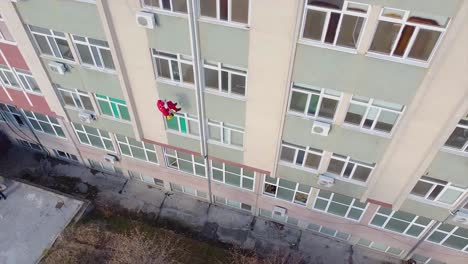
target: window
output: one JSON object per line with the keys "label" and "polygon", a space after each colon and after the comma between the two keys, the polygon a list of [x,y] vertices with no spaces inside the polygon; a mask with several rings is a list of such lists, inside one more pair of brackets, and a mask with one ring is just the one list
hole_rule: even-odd
{"label": "window", "polygon": [[252,208],[252,206],[248,204],[243,203],[233,200],[225,198],[218,196],[214,196],[214,199],[215,203],[220,204],[226,205],[231,207],[247,211],[251,212]]}
{"label": "window", "polygon": [[173,54],[159,51],[152,49],[157,78],[164,79],[176,82],[183,83],[194,84],[194,73],[192,61],[192,58],[188,56],[177,54]]}
{"label": "window", "polygon": [[142,0],[143,6],[149,8],[154,8],[168,11],[187,14],[187,5],[186,0]]}
{"label": "window", "polygon": [[23,88],[25,90],[29,92],[41,93],[39,86],[30,72],[25,71],[17,69],[15,69],[15,71],[20,81],[21,85]]}
{"label": "window", "polygon": [[246,92],[246,87],[247,71],[245,70],[236,68],[231,66],[227,66],[221,63],[216,63],[204,62],[205,82],[205,88],[211,90],[215,90],[222,93],[235,96],[245,96]]}
{"label": "window", "polygon": [[0,16],[0,41],[13,42],[15,42],[15,40],[11,34],[11,33],[8,28],[3,18],[3,17]]}
{"label": "window", "polygon": [[204,159],[200,156],[198,156],[184,152],[167,148],[164,148],[164,153],[166,161],[166,166],[173,169],[192,174],[197,176],[206,177],[205,170],[205,163]]}
{"label": "window", "polygon": [[263,194],[275,197],[276,198],[284,200],[305,206],[307,202],[311,189],[311,187],[307,185],[301,184],[286,180],[278,178],[273,178],[265,175],[265,178]]}
{"label": "window", "polygon": [[76,123],[72,123],[72,124],[81,144],[87,145],[103,149],[105,150],[114,151],[114,147],[109,132],[80,124]]}
{"label": "window", "polygon": [[417,12],[411,12],[403,10],[388,8],[383,8],[379,17],[379,21],[369,51],[378,54],[391,57],[404,62],[411,62],[428,63],[431,59],[446,29],[450,19],[446,17],[434,16]]}
{"label": "window", "polygon": [[167,129],[179,132],[179,133],[188,134],[196,136],[199,136],[199,125],[198,120],[197,118],[185,113],[175,113],[172,119],[168,120],[166,118],[166,123]]}
{"label": "window", "polygon": [[73,40],[77,50],[81,63],[87,65],[98,68],[103,69],[115,70],[115,66],[112,57],[110,49],[107,41],[104,41],[87,37],[72,35]]}
{"label": "window", "polygon": [[123,173],[121,169],[117,167],[116,167],[112,164],[107,162],[103,163],[104,162],[99,162],[89,159],[88,160],[91,167],[91,168],[99,170],[105,172],[110,173],[114,173],[119,175],[123,175]]}
{"label": "window", "polygon": [[8,105],[1,103],[0,104],[0,115],[2,115],[5,121],[6,121],[16,126],[20,126],[20,127],[25,125],[23,117],[19,110],[14,106]]}
{"label": "window", "polygon": [[461,119],[455,129],[452,133],[448,139],[445,144],[445,147],[466,153],[468,153],[468,116],[467,118]]}
{"label": "window", "polygon": [[369,12],[369,5],[339,0],[307,0],[304,12],[301,38],[304,39],[334,47],[339,47],[356,50]]}
{"label": "window", "polygon": [[67,60],[74,61],[70,46],[69,45],[65,35],[63,32],[52,30],[30,25],[28,25],[30,31],[36,43],[38,49],[41,54],[49,55],[59,59],[63,59]]}
{"label": "window", "polygon": [[38,131],[65,138],[65,134],[58,121],[56,118],[38,113],[23,110],[29,122],[34,129]]}
{"label": "window", "polygon": [[337,175],[343,178],[363,182],[367,182],[367,181],[375,166],[375,164],[371,164],[358,161],[354,160],[349,157],[344,156],[336,154],[332,154],[331,160],[327,169],[327,172],[332,174]]}
{"label": "window", "polygon": [[415,260],[417,264],[445,264],[447,263],[431,258],[418,254],[416,254],[416,253],[411,256],[411,259]]}
{"label": "window", "polygon": [[176,192],[180,192],[194,196],[201,197],[199,198],[207,199],[208,197],[206,192],[204,192],[194,189],[177,184],[173,183],[170,183],[171,189],[171,190]]}
{"label": "window", "polygon": [[371,225],[377,226],[393,232],[399,233],[414,237],[419,237],[423,232],[432,222],[432,220],[421,216],[417,216],[413,214],[401,211],[393,211],[388,208],[380,207],[374,216],[370,224]]}
{"label": "window", "polygon": [[463,228],[448,224],[441,223],[426,240],[437,244],[468,253],[468,229]]}
{"label": "window", "polygon": [[217,20],[237,23],[248,24],[249,20],[249,0],[200,0],[200,16],[205,17],[213,18]]}
{"label": "window", "polygon": [[401,249],[388,246],[387,245],[382,243],[369,240],[360,238],[357,244],[363,246],[376,250],[388,253],[393,255],[400,256],[401,256],[404,251],[404,250]]}
{"label": "window", "polygon": [[151,144],[145,142],[141,142],[129,137],[123,136],[116,134],[115,136],[121,153],[123,155],[154,163],[158,163],[155,146]]}
{"label": "window", "polygon": [[100,108],[102,114],[105,115],[116,118],[117,119],[123,119],[129,121],[130,121],[130,115],[128,109],[124,100],[114,98],[98,94],[95,94],[97,102]]}
{"label": "window", "polygon": [[78,90],[79,89],[67,90],[62,88],[58,88],[58,90],[61,96],[63,103],[67,106],[73,107],[75,108],[82,109],[94,112],[94,108],[92,104],[91,99],[88,93]]}
{"label": "window", "polygon": [[76,155],[68,153],[63,151],[57,150],[53,149],[55,150],[53,150],[56,156],[56,157],[67,160],[78,161],[78,159]]}
{"label": "window", "polygon": [[210,165],[212,165],[211,170],[213,180],[234,186],[253,191],[254,187],[254,183],[255,173],[252,171],[239,167],[212,160]]}
{"label": "window", "polygon": [[0,78],[2,82],[3,86],[17,89],[21,88],[19,83],[15,75],[11,69],[7,68],[7,66],[0,66]]}
{"label": "window", "polygon": [[441,180],[423,176],[420,179],[410,193],[414,196],[419,197],[427,200],[434,201],[445,204],[450,205],[454,204],[462,197],[465,192],[465,189],[456,186],[448,182]]}
{"label": "window", "polygon": [[40,152],[44,151],[44,150],[41,145],[29,142],[24,140],[18,139],[17,139],[20,145],[27,148],[37,151],[42,151]]}
{"label": "window", "polygon": [[208,120],[208,135],[210,140],[218,142],[226,145],[230,145],[239,147],[243,147],[243,141],[244,131],[242,128],[222,122],[212,121],[214,120]]}
{"label": "window", "polygon": [[320,165],[323,152],[322,150],[314,149],[310,147],[305,147],[297,146],[287,143],[283,143],[281,149],[280,160],[284,162],[289,163],[293,165],[303,167],[307,169],[318,170]]}
{"label": "window", "polygon": [[321,89],[307,88],[301,87],[297,85],[293,85],[290,97],[289,107],[288,109],[290,113],[298,114],[305,117],[317,118],[321,118],[329,120],[333,120],[335,115],[336,110],[341,96],[341,92],[336,91],[327,89]]}
{"label": "window", "polygon": [[164,181],[153,177],[142,174],[141,173],[129,170],[128,171],[128,172],[130,179],[134,179],[145,182],[146,183],[156,185],[163,187],[164,187]]}
{"label": "window", "polygon": [[320,190],[314,204],[313,208],[322,211],[338,216],[357,221],[361,221],[360,220],[363,214],[367,207],[367,204],[360,202],[356,199],[339,194],[323,190]]}
{"label": "window", "polygon": [[286,223],[297,226],[299,225],[299,220],[290,216],[285,215],[283,216],[272,212],[272,211],[260,208],[259,209],[259,215],[264,217],[272,219],[272,220],[281,222]]}
{"label": "window", "polygon": [[353,96],[346,116],[344,122],[350,125],[360,127],[361,129],[373,131],[387,134],[391,134],[392,131],[404,109],[405,106],[394,103],[390,103],[375,99],[370,99],[365,97]]}
{"label": "window", "polygon": [[322,234],[333,237],[343,240],[348,241],[351,235],[347,233],[336,230],[335,229],[316,224],[312,223],[309,223],[306,228],[309,230],[321,233]]}

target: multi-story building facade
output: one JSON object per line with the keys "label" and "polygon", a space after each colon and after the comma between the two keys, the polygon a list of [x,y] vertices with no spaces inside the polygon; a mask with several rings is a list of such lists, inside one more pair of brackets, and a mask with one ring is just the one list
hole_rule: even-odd
{"label": "multi-story building facade", "polygon": [[[440,1],[436,0],[290,0],[0,0],[0,90],[1,128],[13,141],[26,147],[124,177],[141,180],[168,190],[182,192],[202,200],[228,206],[312,232],[317,232],[403,259],[414,258],[420,263],[466,263],[468,256],[468,96],[468,2],[459,0]],[[158,99],[173,100],[183,109],[167,121],[155,107]]]}

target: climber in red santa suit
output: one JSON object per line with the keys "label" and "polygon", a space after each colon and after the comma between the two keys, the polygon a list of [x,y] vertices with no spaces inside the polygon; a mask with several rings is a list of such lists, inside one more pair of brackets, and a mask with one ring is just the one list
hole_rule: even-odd
{"label": "climber in red santa suit", "polygon": [[160,111],[166,118],[168,120],[172,119],[172,116],[173,118],[175,112],[177,112],[181,110],[181,108],[177,108],[177,103],[175,103],[171,101],[162,100],[158,100],[157,102],[157,106]]}

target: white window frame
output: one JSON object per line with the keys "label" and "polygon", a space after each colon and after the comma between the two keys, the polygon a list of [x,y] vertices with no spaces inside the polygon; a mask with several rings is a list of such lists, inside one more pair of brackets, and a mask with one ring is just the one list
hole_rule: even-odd
{"label": "white window frame", "polygon": [[[295,153],[294,154],[293,163],[291,163],[287,161],[281,160],[281,154],[279,158],[281,164],[287,166],[297,168],[301,168],[301,169],[313,172],[317,172],[320,167],[321,167],[323,160],[324,151],[317,149],[312,148],[308,146],[304,147],[291,144],[283,142],[281,146],[280,155],[284,147],[294,149]],[[317,169],[310,168],[305,166],[307,158],[309,154],[309,153],[315,155],[320,156],[320,161],[318,166]],[[304,151],[304,157],[300,166],[297,163],[297,159],[299,151]]]}
{"label": "white window frame", "polygon": [[220,19],[220,9],[219,4],[220,6],[220,0],[216,0],[216,18],[207,16],[203,16],[201,12],[201,4],[199,4],[199,15],[200,19],[205,20],[209,22],[215,22],[223,24],[231,25],[244,28],[250,25],[251,2],[256,0],[249,0],[248,2],[248,6],[247,23],[243,23],[235,21],[232,21],[232,1],[237,1],[235,0],[227,0],[228,17],[227,20],[224,20]]}
{"label": "white window frame", "polygon": [[[377,242],[371,240],[360,238],[361,239],[355,244],[364,247],[366,247],[377,251],[384,252],[393,256],[402,256],[402,254],[406,251],[399,248],[392,247],[383,243]],[[376,243],[379,243],[386,246],[388,247],[384,250],[383,251],[375,247],[371,247]],[[388,251],[393,248],[393,249],[397,249],[401,251],[398,255],[388,252]],[[365,240],[372,242],[367,246],[359,243],[360,240]]]}
{"label": "white window frame", "polygon": [[[341,10],[323,7],[312,5],[308,5],[308,1],[304,1],[305,3],[305,7],[303,13],[301,27],[301,32],[299,37],[301,42],[315,46],[329,48],[351,53],[356,54],[361,42],[361,40],[366,28],[368,19],[370,12],[371,6],[367,4],[358,2],[348,1],[344,1],[343,6]],[[341,26],[344,15],[347,15],[364,18],[364,21],[362,25],[358,40],[356,42],[356,48],[352,48],[340,46],[337,45],[337,41],[339,36],[341,32]],[[326,13],[321,39],[320,41],[315,40],[306,38],[303,37],[306,23],[307,14],[308,10],[313,10],[322,12]],[[325,39],[327,32],[330,19],[331,13],[336,13],[340,14],[340,16],[334,40],[332,44],[326,43]],[[368,7],[366,13],[355,12],[347,10],[349,2],[350,3],[366,6]]]}
{"label": "white window frame", "polygon": [[[116,72],[114,58],[112,57],[111,50],[109,46],[110,45],[104,46],[92,43],[88,40],[93,38],[77,35],[70,34],[73,42],[73,46],[78,56],[78,58],[81,64],[92,68],[113,72]],[[88,51],[89,51],[94,64],[89,64],[82,61],[81,54],[80,55],[79,50],[75,44],[79,44],[88,47]],[[101,52],[101,50],[108,50],[111,55],[112,63],[114,66],[114,68],[109,68],[105,67],[103,58]],[[97,51],[98,58],[95,58],[95,53],[91,51],[94,47]],[[87,41],[83,41],[76,38],[83,38]],[[96,40],[108,43],[107,41],[96,39]],[[98,62],[103,66],[99,66],[97,62]]]}
{"label": "white window frame", "polygon": [[[148,149],[145,144],[150,144],[142,141],[139,142],[142,144],[142,148],[141,146],[136,146],[131,144],[127,136],[119,135],[120,136],[125,138],[125,142],[119,140],[118,136],[114,135],[121,155],[139,160],[143,160],[142,159],[134,157],[134,155],[131,147],[137,148],[142,150],[145,154],[145,158],[146,158],[144,161],[154,164],[159,164],[159,162],[156,151],[156,146],[152,144],[154,148],[154,150]],[[123,153],[120,144],[126,145],[128,148],[131,154],[131,156],[128,155]],[[149,160],[148,157],[148,153],[146,152],[150,152],[153,153],[156,157],[157,161],[155,162]],[[138,140],[133,139],[136,141]]]}
{"label": "white window frame", "polygon": [[[22,110],[24,115],[26,118],[28,122],[34,130],[50,135],[53,135],[60,138],[66,138],[65,131],[62,127],[58,121],[58,119],[54,117],[57,121],[57,123],[54,123],[51,118],[47,115],[43,114],[46,118],[47,119],[47,123],[51,126],[53,131],[54,131],[54,134],[51,134],[45,131],[41,125],[41,123],[45,123],[45,121],[38,119],[35,112],[24,110]],[[32,125],[31,120],[33,120],[38,123],[41,130],[39,130]],[[64,136],[59,135],[57,132],[57,126],[63,132]],[[26,112],[31,113],[32,117],[27,115]]]}
{"label": "white window frame", "polygon": [[172,15],[181,16],[187,16],[191,11],[190,12],[188,5],[187,8],[187,12],[189,13],[178,12],[180,11],[174,11],[172,0],[169,0],[171,9],[164,9],[162,4],[163,0],[155,0],[159,2],[159,7],[148,5],[147,6],[144,2],[144,0],[140,0],[142,7],[149,10],[155,11]]}
{"label": "white window frame", "polygon": [[[112,97],[101,94],[94,93],[94,97],[97,105],[100,111],[100,114],[105,117],[111,118],[122,122],[131,122],[130,111],[126,101],[125,100]],[[111,109],[112,115],[112,116],[108,115],[103,112],[100,104],[99,101],[102,101],[109,104],[109,108]],[[123,118],[119,106],[127,108],[127,110],[129,114],[129,120]],[[114,108],[112,107],[112,103],[113,104],[117,105],[116,109],[117,109],[119,117],[115,116]],[[116,100],[121,101],[125,102],[125,105],[124,103],[115,101]],[[104,97],[106,98],[101,98]]]}
{"label": "white window frame", "polygon": [[[392,109],[381,107],[382,106],[373,105],[374,99],[370,97],[367,103],[360,101],[356,100],[352,98],[349,104],[346,114],[348,114],[350,106],[353,104],[365,107],[366,109],[363,115],[363,117],[359,125],[349,123],[344,120],[343,125],[345,127],[357,128],[361,131],[381,136],[392,136],[398,125],[400,120],[405,112],[406,107],[403,105],[401,111],[397,111]],[[382,111],[392,112],[399,115],[395,122],[390,132],[386,132],[378,130],[375,130],[375,127]],[[373,108],[377,109],[377,114],[372,124],[371,128],[365,128],[364,125],[366,118],[369,113]]]}
{"label": "white window frame", "polygon": [[[118,167],[114,166],[114,164],[109,163],[109,165],[104,165],[104,163],[102,162],[97,161],[89,159],[88,160],[89,164],[92,169],[96,169],[104,173],[113,173],[119,175],[123,175],[123,171]],[[112,170],[108,170],[106,169],[107,167],[112,168]],[[99,168],[98,166],[99,164]]]}
{"label": "white window frame", "polygon": [[[160,179],[149,176],[136,171],[130,170],[128,170],[128,174],[130,178],[131,179],[135,179],[135,178],[142,182],[149,184],[156,185],[154,186],[164,187],[164,181]],[[155,182],[158,180],[162,182],[161,184]],[[151,181],[148,181],[149,178],[151,178]]]}
{"label": "white window frame", "polygon": [[[21,127],[26,126],[26,121],[24,116],[23,116],[18,108],[14,106],[2,103],[0,103],[0,115],[4,116],[4,121],[7,122],[11,123],[16,126]],[[19,124],[16,119],[15,116],[22,121],[23,124]]]}
{"label": "white window frame", "polygon": [[[89,98],[90,101],[93,102],[92,96],[89,93],[81,91],[77,89],[74,89],[70,90],[59,87],[58,88],[60,97],[65,107],[68,107],[81,110],[91,111],[95,112],[94,105],[92,110],[85,109],[84,106],[83,101],[81,100],[81,96]],[[66,104],[64,99],[61,93],[63,92],[68,93],[69,93],[72,98],[75,105],[73,106]],[[77,100],[79,103],[82,107],[81,107],[77,104]]]}
{"label": "white window frame", "polygon": [[[222,164],[222,168],[218,168],[214,166],[213,165],[213,160],[210,160],[211,173],[211,177],[213,181],[220,182],[227,185],[245,190],[251,191],[253,192],[255,188],[255,180],[257,177],[257,173],[253,171],[252,171],[254,174],[253,178],[244,174],[244,168],[240,167],[240,174],[238,174],[231,172],[227,173],[234,174],[240,177],[240,186],[232,185],[228,183],[227,184],[225,180],[226,178],[226,165],[224,162],[214,161]],[[253,181],[252,188],[253,189],[250,189],[242,187],[243,186],[244,178],[248,179]],[[218,180],[213,177],[214,170],[221,172],[223,176],[223,180],[221,181]]]}
{"label": "white window frame", "polygon": [[[275,215],[272,210],[262,209],[264,208],[258,208],[258,216],[267,218],[274,221],[284,223],[295,226],[296,227],[300,226],[300,225],[302,221],[296,218],[289,216],[286,214],[282,219],[280,218],[276,218],[274,217]],[[270,213],[270,216],[266,216],[260,212],[262,212],[262,211]],[[290,223],[291,219],[293,219],[295,223]]]}
{"label": "white window frame", "polygon": [[212,138],[208,128],[208,140],[210,143],[213,142],[232,147],[243,149],[243,144],[241,146],[233,144],[232,141],[232,133],[240,133],[242,136],[242,143],[243,143],[244,135],[244,130],[240,127],[225,123],[226,122],[220,122],[212,120],[208,120],[208,127],[212,126],[218,128],[220,132],[219,136],[220,140],[219,140]]}
{"label": "white window frame", "polygon": [[[253,207],[251,205],[247,204],[234,200],[230,199],[215,195],[213,195],[213,199],[214,203],[224,205],[233,208],[241,210],[247,212],[252,212]],[[250,207],[251,209],[249,210],[242,208],[242,205],[245,205]],[[235,203],[235,207],[234,205]]]}
{"label": "white window frame", "polygon": [[[183,185],[170,182],[171,191],[175,192],[182,193],[193,196],[199,198],[206,199],[204,200],[208,199],[208,197],[207,193],[199,190],[187,187],[186,187]],[[181,191],[176,189],[179,188],[181,189]],[[175,185],[178,188],[174,188]],[[189,190],[191,191],[188,191]],[[195,192],[192,192],[193,191]]]}
{"label": "white window frame", "polygon": [[[167,120],[165,123],[167,132],[176,133],[181,135],[194,137],[198,138],[199,136],[199,130],[195,129],[191,129],[190,125],[189,120],[198,124],[199,127],[199,122],[198,118],[192,116],[186,113],[182,113],[178,112],[180,113],[174,113],[174,115],[172,118],[177,120],[178,126],[178,130],[173,129],[168,127]],[[185,133],[181,131],[181,127],[182,122],[184,122],[187,132]],[[182,121],[181,122],[181,118],[184,118],[184,121]]]}
{"label": "white window frame", "polygon": [[[41,152],[45,152],[44,148],[39,144],[33,143],[30,142],[22,139],[17,139],[18,142],[20,146],[26,147],[31,150]],[[33,145],[35,145],[39,147],[37,148],[33,147]]]}
{"label": "white window frame", "polygon": [[[263,195],[275,198],[280,200],[289,202],[295,204],[300,205],[305,207],[309,201],[311,192],[312,192],[313,187],[309,186],[310,188],[308,193],[299,190],[299,187],[300,183],[295,182],[295,187],[296,188],[292,189],[282,186],[280,186],[279,183],[280,178],[276,177],[277,178],[272,178],[276,180],[276,183],[268,182],[267,179],[268,176],[265,176],[264,178],[262,191]],[[293,192],[293,199],[292,201],[284,200],[285,199],[278,198],[278,188],[282,188]],[[299,193],[307,196],[307,200],[305,203],[299,202],[295,199],[297,193]],[[266,184],[268,184],[276,187],[276,191],[274,195],[265,191]],[[288,181],[294,183],[294,182],[287,180]],[[307,186],[308,185],[302,184],[303,185]]]}
{"label": "white window frame", "polygon": [[[350,241],[349,240],[351,236],[349,233],[343,232],[333,228],[313,223],[308,223],[307,227],[306,225],[306,230],[313,232],[318,233],[325,235],[329,237],[333,237],[341,240],[348,241]],[[333,235],[328,234],[330,233],[323,232],[323,229],[328,229],[333,230],[335,231]],[[347,235],[347,237],[346,239],[337,236],[339,233]],[[317,226],[317,229],[310,228],[310,225],[314,225]]]}
{"label": "white window frame", "polygon": [[[72,121],[72,125],[78,139],[81,144],[92,147],[97,149],[104,150],[115,153],[115,148],[111,133],[103,130],[101,131],[107,132],[109,135],[109,137],[103,136],[100,129],[94,128],[97,129],[99,136],[95,135],[91,135],[99,138],[104,148],[97,147],[91,144],[91,140],[89,139],[89,135],[85,128],[85,125],[81,124],[79,125],[83,126],[83,131],[81,130],[77,130],[74,123]],[[81,141],[80,137],[78,136],[78,132],[79,132],[85,135],[87,139],[90,143],[89,144]],[[103,139],[109,140],[111,142],[113,149],[108,149],[105,144]]]}
{"label": "white window frame", "polygon": [[[27,92],[35,94],[42,94],[42,92],[32,73],[28,72],[27,71],[13,68],[13,70],[18,78],[16,79],[19,79],[19,83],[22,88]],[[35,85],[31,84],[31,79],[33,79],[33,80],[38,86],[39,91],[36,91],[31,88]]]}
{"label": "white window frame", "polygon": [[[424,197],[410,193],[410,197],[411,197],[417,200],[423,200],[426,202],[432,202],[443,205],[448,206],[450,206],[458,203],[464,196],[467,192],[467,189],[465,189],[455,186],[450,182],[446,182],[445,184],[441,182],[438,182],[437,179],[431,180],[432,178],[423,176],[417,181],[419,182],[423,182],[427,183],[432,184],[432,187],[428,191]],[[445,202],[440,202],[439,200],[447,190],[453,190],[458,191],[460,192],[460,196],[451,204],[443,203]],[[434,199],[434,200],[429,199],[430,194],[432,193],[437,186],[442,186],[443,188],[439,193]]]}
{"label": "white window frame", "polygon": [[[75,162],[79,162],[78,157],[76,155],[72,154],[69,153],[64,151],[53,149],[54,153],[57,158],[71,161]],[[58,152],[61,152],[65,154],[63,155],[62,155]],[[74,157],[76,158],[73,158]]]}
{"label": "white window frame", "polygon": [[[7,66],[6,65],[2,65],[1,67],[0,65],[0,74],[1,74],[3,78],[0,78],[1,85],[2,83],[4,87],[10,88],[18,90],[21,90],[22,88],[21,84],[17,77],[17,76],[14,71]],[[13,85],[12,85],[10,80],[5,73],[6,71],[12,75],[18,85],[17,86]],[[5,82],[4,77],[8,82],[8,83]]]}
{"label": "white window frame", "polygon": [[[389,55],[369,50],[367,51],[367,55],[378,58],[422,67],[428,67],[440,45],[451,22],[451,20],[449,17],[445,28],[411,22],[408,22],[409,16],[411,12],[406,10],[384,7],[380,12],[376,27],[374,33],[372,37],[371,44],[373,41],[378,27],[378,23],[381,21],[389,22],[393,23],[397,23],[401,25],[398,33],[392,46],[391,50]],[[427,61],[423,61],[415,59],[409,58],[408,56],[410,52],[418,34],[420,29],[423,29],[441,32],[441,34],[434,47]],[[415,27],[414,32],[413,32],[402,57],[397,57],[393,55],[397,46],[403,30],[407,25]],[[403,12],[403,18],[399,19],[397,18],[393,18],[382,15],[387,10],[394,10],[398,12]]]}
{"label": "white window frame", "polygon": [[[159,50],[152,48],[151,51],[156,79],[160,81],[163,81],[171,83],[181,84],[188,87],[193,88],[194,84],[187,82],[183,81],[182,64],[191,65],[193,69],[193,57],[187,56],[180,54],[176,54]],[[162,76],[159,76],[158,71],[158,66],[156,58],[160,59],[167,60],[169,65],[170,79]],[[172,61],[176,62],[178,70],[179,76],[179,80],[174,79],[174,72],[172,66]],[[174,56],[176,56],[176,58],[166,56],[158,54],[156,54],[157,52],[164,53]],[[195,71],[194,74],[195,76]]]}
{"label": "white window frame", "polygon": [[[367,202],[365,208],[358,207],[354,205],[356,201],[359,202],[358,199],[350,197],[352,200],[351,204],[349,205],[332,200],[335,194],[334,192],[327,191],[331,193],[331,194],[330,198],[328,198],[320,197],[318,192],[313,203],[312,208],[312,209],[329,215],[333,215],[333,216],[347,219],[351,221],[360,222],[366,211],[369,205]],[[337,215],[329,212],[328,211],[332,203],[340,204],[340,205],[348,207],[348,208],[344,216]],[[351,210],[352,209],[358,210],[362,211],[362,212],[359,219],[358,220],[348,217]],[[321,200],[327,202],[327,206],[326,206],[325,210],[322,210],[314,207],[316,206],[317,200]],[[320,189],[319,192],[321,191]]]}
{"label": "white window frame", "polygon": [[[248,86],[247,88],[248,80],[248,75],[247,70],[239,67],[228,65],[218,62],[208,62],[204,61],[204,66],[203,64],[204,69],[206,68],[217,71],[218,75],[218,85],[217,89],[213,89],[213,87],[207,87],[205,84],[205,91],[210,92],[214,92],[217,94],[225,95],[237,99],[242,99],[246,97]],[[244,95],[238,94],[232,92],[232,74],[245,77],[245,82]],[[223,71],[228,73],[228,82],[227,86],[228,88],[228,92],[222,91],[222,73]]]}
{"label": "white window frame", "polygon": [[[330,91],[334,91],[341,94],[339,97],[325,93],[325,91],[331,89],[317,88],[307,88],[302,85],[293,84],[290,92],[288,106],[287,110],[289,114],[300,116],[315,120],[315,119],[319,120],[323,120],[328,122],[331,121],[333,122],[335,119],[336,113],[340,104],[343,93],[338,91],[332,90]],[[318,116],[320,110],[322,105],[323,98],[325,98],[337,101],[337,106],[334,114],[332,119],[324,117]],[[307,99],[306,106],[303,112],[299,112],[291,109],[291,105],[293,92],[301,93],[306,95]],[[317,104],[316,114],[312,115],[308,113],[309,104],[313,95],[319,96],[319,100]]]}
{"label": "white window frame", "polygon": [[[343,158],[334,153],[333,153],[330,159],[330,162],[332,158],[333,159],[338,160],[344,162],[344,164],[340,174],[338,175],[331,172],[328,172],[328,167],[327,170],[327,174],[339,176],[341,180],[355,182],[360,184],[367,183],[371,177],[376,166],[375,164],[372,166],[363,162],[352,159],[350,156],[346,156],[346,158]],[[368,177],[367,177],[366,181],[355,180],[354,178],[354,174],[358,166],[365,167],[371,169],[371,170]],[[344,177],[344,173],[348,164],[352,164],[350,163],[354,164],[351,172],[349,178]]]}
{"label": "white window frame", "polygon": [[[449,146],[444,143],[443,149],[447,151],[452,151],[458,154],[468,155],[468,140],[467,140],[461,149],[450,146]],[[454,132],[456,128],[460,128],[468,130],[468,123],[466,124],[461,124],[460,122],[458,123],[457,123],[456,127],[452,132],[452,133]],[[468,116],[464,118],[462,119],[465,120],[468,122]],[[448,137],[447,139],[446,143],[448,141]],[[452,135],[451,133],[449,137]]]}
{"label": "white window frame", "polygon": [[[390,215],[382,214],[384,213],[379,213],[379,209],[383,206],[379,206],[372,218],[370,220],[368,224],[369,225],[375,228],[381,229],[386,231],[389,232],[406,236],[414,238],[420,238],[425,232],[434,222],[435,221],[431,219],[431,223],[430,221],[427,226],[425,226],[421,224],[416,223],[416,221],[421,216],[419,216],[412,214],[415,216],[412,221],[409,222],[409,221],[398,218],[393,218],[393,215],[399,211],[392,210],[391,214]],[[385,228],[385,227],[391,219],[395,219],[399,221],[409,223],[406,229],[401,233],[388,229]],[[406,233],[413,225],[416,226],[423,228],[422,232],[417,237],[407,234]],[[373,219],[378,215],[387,218],[382,226],[380,226],[372,224]]]}
{"label": "white window frame", "polygon": [[[73,49],[73,44],[72,46],[66,37],[67,33],[56,31],[46,28],[42,28],[49,31],[49,34],[46,34],[34,31],[31,29],[30,25],[27,25],[32,37],[35,44],[39,53],[43,56],[51,57],[69,62],[75,63],[76,62],[76,58],[74,56],[72,51],[72,54],[73,60],[69,60],[69,59],[63,57],[61,53],[57,54],[56,55],[54,51],[58,50],[60,51],[57,44],[55,39],[60,39],[66,41],[70,49]],[[45,37],[46,40],[49,47],[53,54],[53,55],[42,53],[36,40],[34,36],[35,35],[39,35]],[[65,35],[65,37],[55,34],[55,32],[59,32]],[[53,41],[51,44],[51,42],[50,37],[51,39],[52,37]],[[54,45],[55,49],[51,47]]]}
{"label": "white window frame", "polygon": [[[458,226],[453,225],[451,225],[455,227],[449,232],[442,230],[439,229],[440,226],[444,224],[445,223],[440,223],[437,227],[437,228],[433,230],[429,236],[427,237],[425,241],[447,248],[449,248],[453,250],[460,251],[466,253],[468,253],[468,244],[461,250],[450,247],[443,245],[444,242],[452,236],[459,237],[464,238],[462,239],[467,239],[467,238],[454,234],[459,228],[463,228]],[[429,237],[431,237],[433,233],[434,233],[437,232],[445,234],[445,238],[444,238],[439,242],[434,242],[429,240]]]}
{"label": "white window frame", "polygon": [[[167,150],[169,148],[163,148],[164,150],[164,155],[167,169],[168,168],[173,169],[178,171],[184,173],[192,175],[199,177],[205,178],[208,176],[206,175],[200,175],[196,173],[196,170],[195,165],[202,166],[205,170],[205,164],[200,163],[196,162],[193,154],[185,152],[185,154],[189,155],[191,156],[191,160],[187,160],[179,157],[179,153],[178,155],[179,150],[172,149],[175,153],[175,155],[168,153]],[[192,165],[192,173],[189,173],[185,171],[180,169],[179,160],[180,160],[191,163]],[[169,162],[169,157],[177,160],[177,168],[171,164]]]}

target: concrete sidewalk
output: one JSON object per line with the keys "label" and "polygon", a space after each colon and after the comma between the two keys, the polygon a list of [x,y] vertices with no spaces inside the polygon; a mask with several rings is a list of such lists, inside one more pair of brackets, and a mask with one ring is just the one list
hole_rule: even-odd
{"label": "concrete sidewalk", "polygon": [[[42,162],[42,167],[51,165],[47,170],[51,170],[57,175],[79,177],[82,181],[99,189],[95,202],[102,205],[118,207],[136,212],[144,213],[155,221],[165,224],[187,228],[205,238],[236,245],[263,253],[270,253],[275,250],[288,251],[294,254],[299,254],[309,263],[319,264],[324,263],[400,263],[400,261],[383,254],[361,247],[352,246],[345,242],[263,219],[257,216],[197,200],[184,194],[168,192],[138,181],[132,181],[122,177],[100,173],[93,174],[90,169],[80,166],[54,162],[51,164]],[[21,149],[12,148],[7,155],[0,159],[0,168],[6,176],[20,175],[24,171],[37,169],[40,165],[39,159],[32,154]]]}

